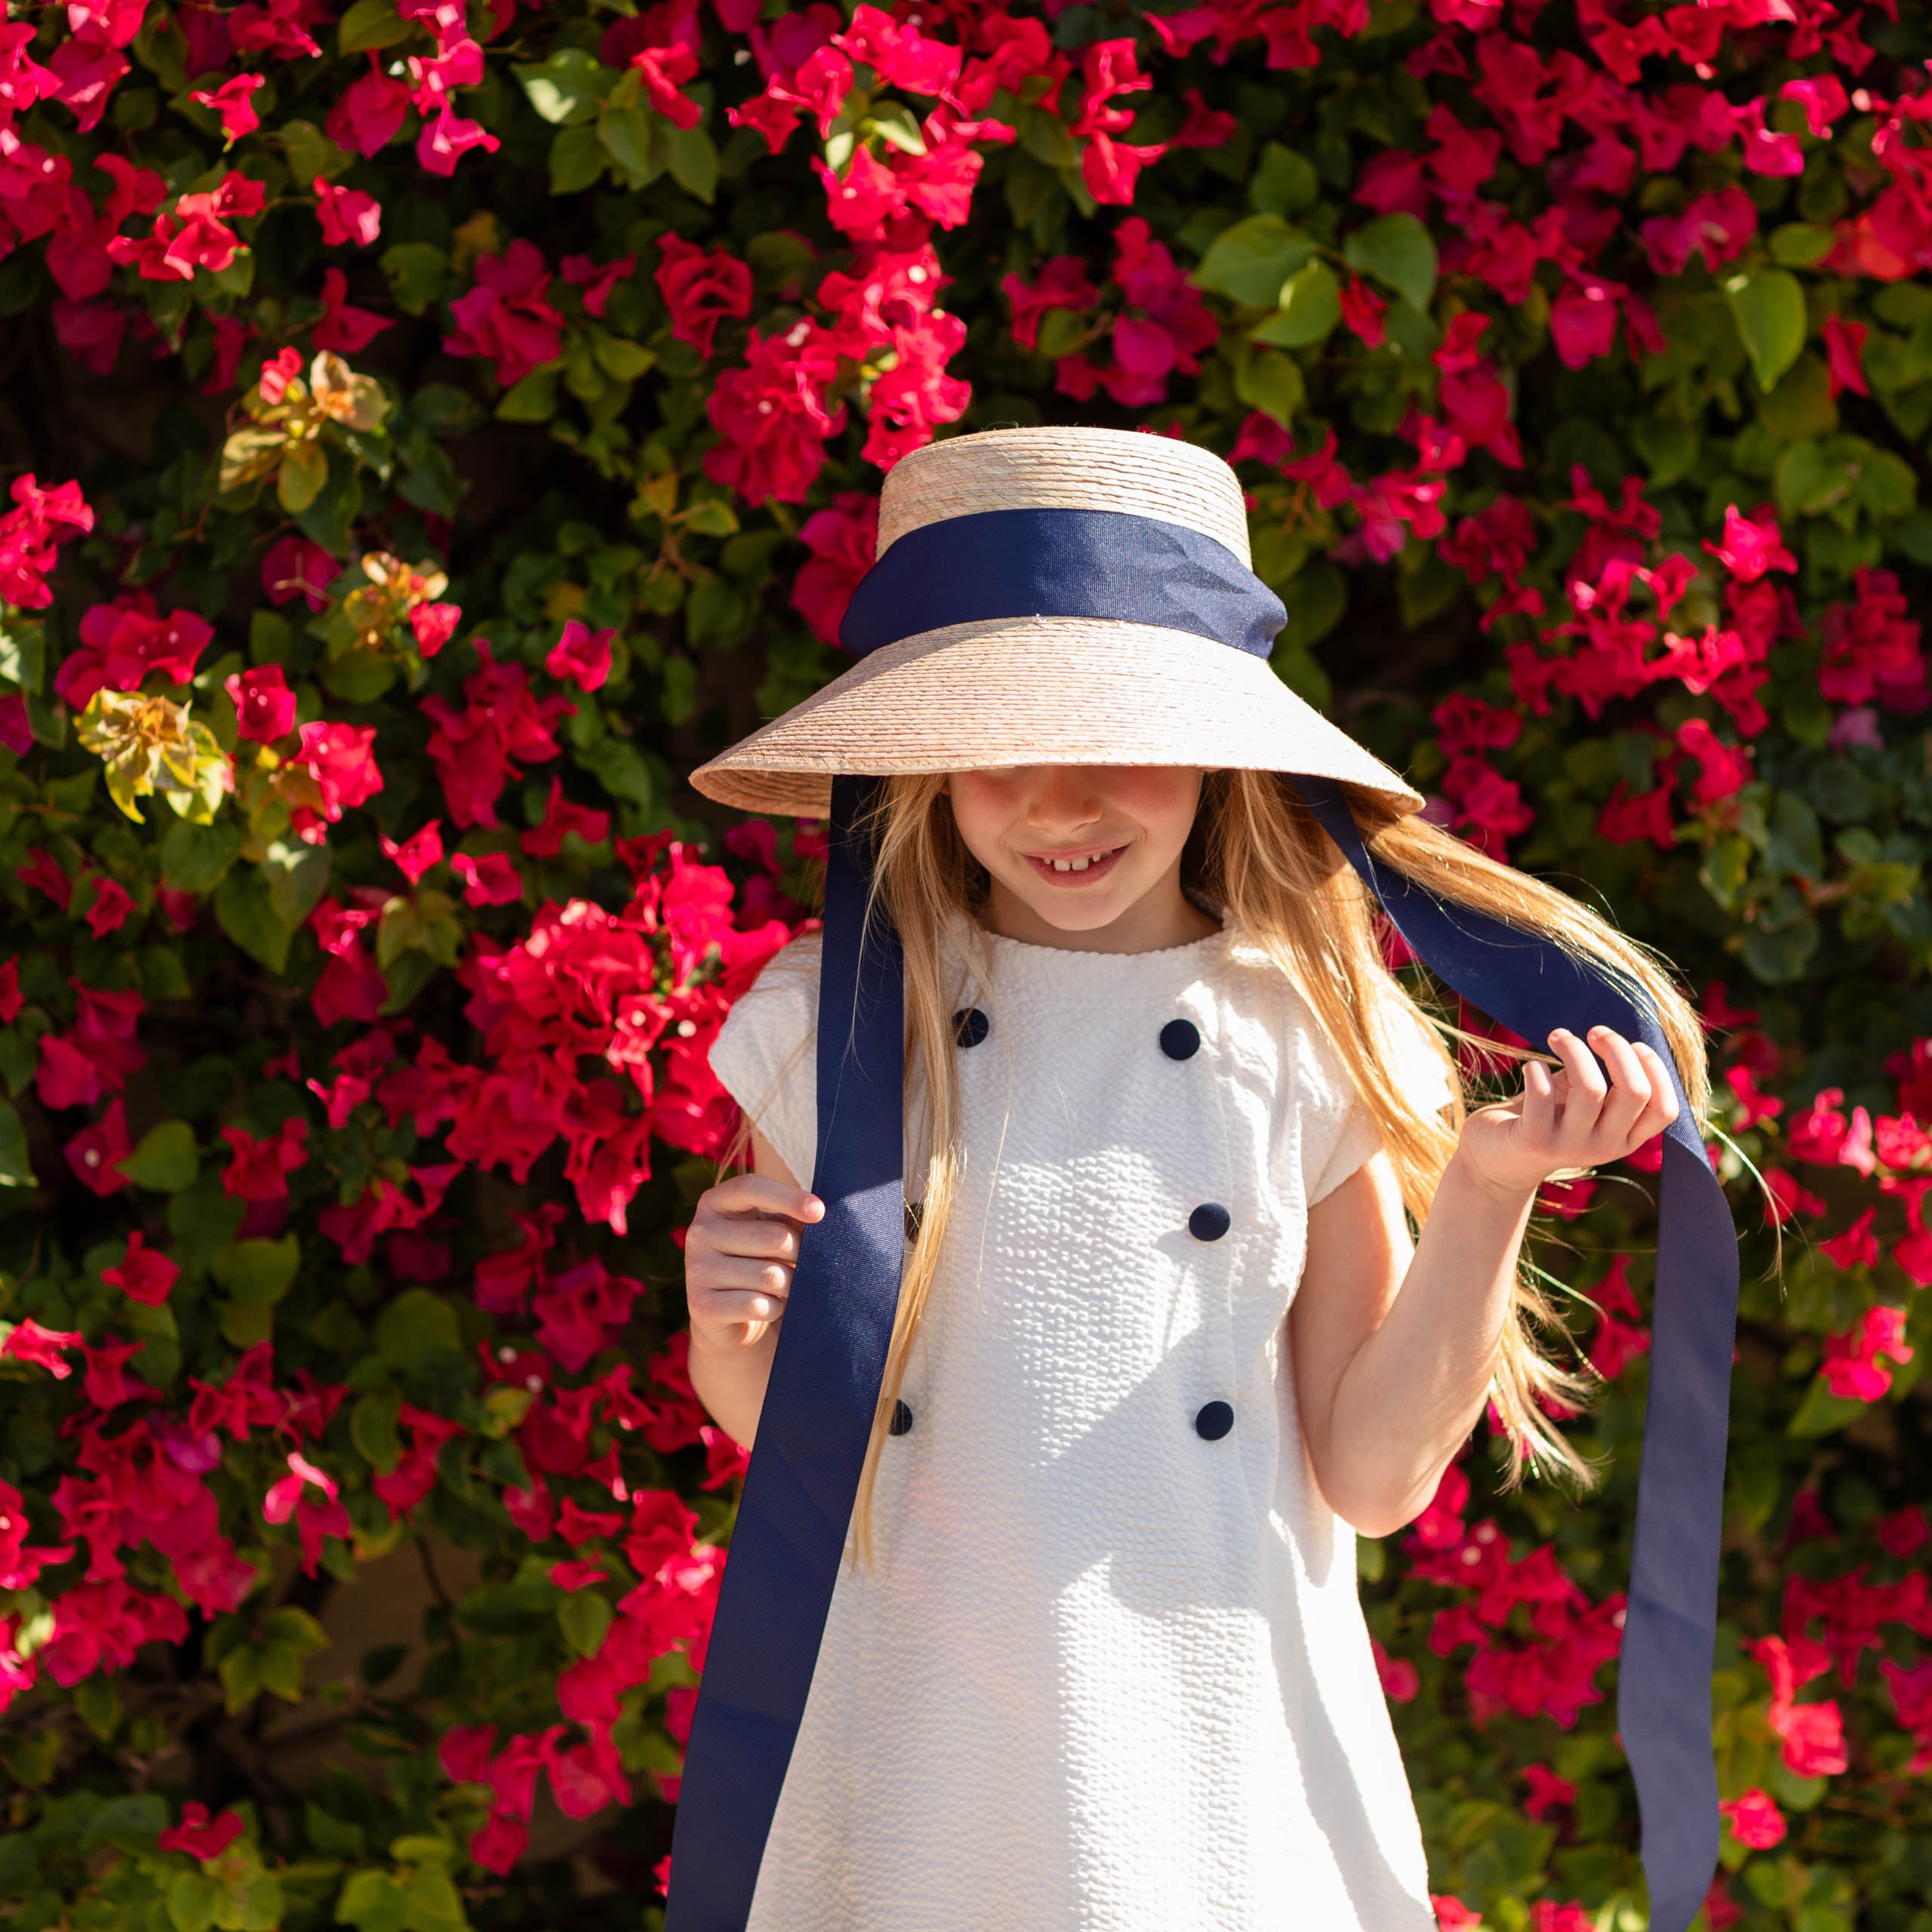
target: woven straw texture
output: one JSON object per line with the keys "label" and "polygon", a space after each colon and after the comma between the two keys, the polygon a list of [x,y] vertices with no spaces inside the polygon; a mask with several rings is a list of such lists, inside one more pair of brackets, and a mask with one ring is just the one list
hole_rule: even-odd
{"label": "woven straw texture", "polygon": [[872,653],[823,688],[692,774],[692,783],[706,795],[745,810],[821,817],[829,811],[831,774],[932,772],[1042,763],[1239,767],[1323,775],[1389,793],[1411,811],[1423,800],[1392,771],[1287,688],[1264,660],[1212,640],[1166,629],[1086,618],[1027,617],[957,626],[908,638]]}
{"label": "woven straw texture", "polygon": [[881,495],[876,553],[881,555],[897,539],[926,525],[958,516],[1022,508],[1081,509],[1131,513],[1183,525],[1217,539],[1247,566],[1251,562],[1243,493],[1231,467],[1210,451],[1148,432],[1064,427],[987,431],[931,443],[906,455],[887,475]]}
{"label": "woven straw texture", "polygon": [[[918,633],[870,654],[826,687],[693,773],[692,784],[707,796],[745,810],[821,817],[829,811],[832,774],[921,773],[1042,763],[1247,768],[1332,777],[1390,795],[1406,810],[1420,809],[1423,798],[1392,771],[1289,690],[1263,659],[1208,638],[1154,626],[1088,617],[1029,616],[960,624]],[[911,452],[888,474],[881,496],[878,552],[910,531],[958,516],[1018,508],[1090,508],[1158,518],[1210,535],[1250,567],[1244,497],[1231,466],[1208,450],[1149,433],[1081,428],[995,430],[950,438]]]}

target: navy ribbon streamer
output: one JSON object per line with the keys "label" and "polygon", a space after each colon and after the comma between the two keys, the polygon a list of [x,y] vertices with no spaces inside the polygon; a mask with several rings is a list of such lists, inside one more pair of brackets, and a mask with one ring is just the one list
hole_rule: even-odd
{"label": "navy ribbon streamer", "polygon": [[857,657],[910,635],[963,623],[1047,614],[1125,621],[1186,632],[1266,658],[1287,616],[1282,601],[1220,542],[1187,526],[1126,512],[1061,508],[983,512],[924,525],[897,539],[856,587],[840,629],[841,645]]}
{"label": "navy ribbon streamer", "polygon": [[[746,1476],[687,1751],[674,1836],[666,1932],[743,1932],[817,1657],[883,1378],[903,1260],[903,968],[897,937],[880,906],[861,939],[869,864],[854,832],[878,779],[832,779],[817,1042],[818,1143],[813,1185],[827,1212],[804,1232]],[[1719,1849],[1710,1703],[1728,1405],[1740,1272],[1734,1225],[1654,1011],[1607,971],[1375,864],[1334,780],[1297,774],[1300,793],[1420,960],[1475,1007],[1534,1043],[1561,1026],[1582,1037],[1601,1023],[1652,1046],[1671,1073],[1680,1112],[1663,1137],[1650,1380],[1618,1691],[1620,1733],[1638,1794],[1652,1932],[1686,1932],[1706,1893]],[[1258,599],[1210,599],[1215,614],[1178,624],[1157,581],[1172,559],[1147,534],[1180,528],[1120,513],[1041,510],[957,518],[898,540],[854,595],[860,650],[951,623],[1041,611],[1161,623],[1251,650]],[[1042,560],[1087,558],[1077,597]],[[1131,588],[1098,610],[1106,584]],[[957,552],[934,534],[958,531]]]}

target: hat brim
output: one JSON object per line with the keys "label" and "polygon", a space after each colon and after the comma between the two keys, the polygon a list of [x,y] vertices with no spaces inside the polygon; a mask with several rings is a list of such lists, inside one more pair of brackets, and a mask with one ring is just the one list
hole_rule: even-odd
{"label": "hat brim", "polygon": [[1405,811],[1420,809],[1425,801],[1404,780],[1289,689],[1263,658],[1192,634],[1112,620],[1036,616],[962,625],[911,636],[872,652],[819,691],[691,773],[691,783],[707,797],[749,811],[819,817],[828,814],[832,775],[932,773],[1041,763],[1242,768],[1321,776],[1384,793]]}

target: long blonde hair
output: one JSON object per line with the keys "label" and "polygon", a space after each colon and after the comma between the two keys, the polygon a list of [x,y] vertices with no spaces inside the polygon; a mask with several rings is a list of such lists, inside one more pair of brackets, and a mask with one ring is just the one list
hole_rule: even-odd
{"label": "long blonde hair", "polygon": [[[1283,774],[1240,768],[1208,773],[1181,866],[1183,890],[1265,951],[1306,1000],[1380,1128],[1407,1214],[1420,1228],[1460,1135],[1469,1101],[1457,1061],[1442,1038],[1470,1042],[1494,1060],[1526,1057],[1424,1011],[1383,965],[1376,901]],[[985,875],[958,832],[940,774],[896,775],[879,786],[871,822],[854,829],[876,854],[872,894],[895,924],[904,951],[908,1110],[924,1106],[924,1186],[907,1195],[921,1204],[854,1512],[858,1556],[871,1561],[870,1506],[878,1457],[934,1278],[957,1189],[960,1162],[952,991],[943,975],[942,937],[983,889]],[[1709,1113],[1711,1084],[1700,1017],[1655,955],[1561,891],[1490,859],[1459,838],[1368,789],[1344,785],[1340,789],[1377,865],[1420,882],[1441,900],[1486,912],[1609,971],[1653,1007],[1675,1061],[1695,1122]],[[1543,1352],[1538,1331],[1571,1337],[1527,1262],[1518,1268],[1512,1321],[1505,1327],[1491,1392],[1508,1440],[1507,1489],[1531,1469],[1561,1472],[1586,1490],[1597,1475],[1549,1420],[1543,1402],[1570,1414],[1586,1407],[1595,1382]],[[1444,1115],[1420,1106],[1383,1054],[1369,1017],[1388,998],[1404,1004],[1435,1038],[1454,1097]]]}

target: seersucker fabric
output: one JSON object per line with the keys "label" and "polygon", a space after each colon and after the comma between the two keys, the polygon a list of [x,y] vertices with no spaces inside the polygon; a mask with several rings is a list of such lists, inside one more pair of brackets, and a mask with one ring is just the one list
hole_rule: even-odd
{"label": "seersucker fabric", "polygon": [[[1088,1932],[1433,1932],[1422,1838],[1357,1596],[1354,1534],[1321,1499],[1303,1447],[1284,1327],[1305,1257],[1307,1210],[1376,1150],[1380,1135],[1306,1003],[1258,948],[1229,928],[1191,944],[1137,955],[1080,952],[989,936],[947,947],[960,1009],[986,1016],[959,1051],[962,1175],[953,1216],[875,1487],[875,1566],[841,1567],[801,1728],[759,1872],[748,1932],[982,1932],[989,1924]],[[814,1162],[817,934],[789,945],[735,1005],[711,1052],[713,1069],[803,1183]],[[1447,1103],[1441,1064],[1414,1038],[1415,1092]],[[1197,1031],[1198,1046],[1177,1059],[1161,1040],[1176,1020]]]}

